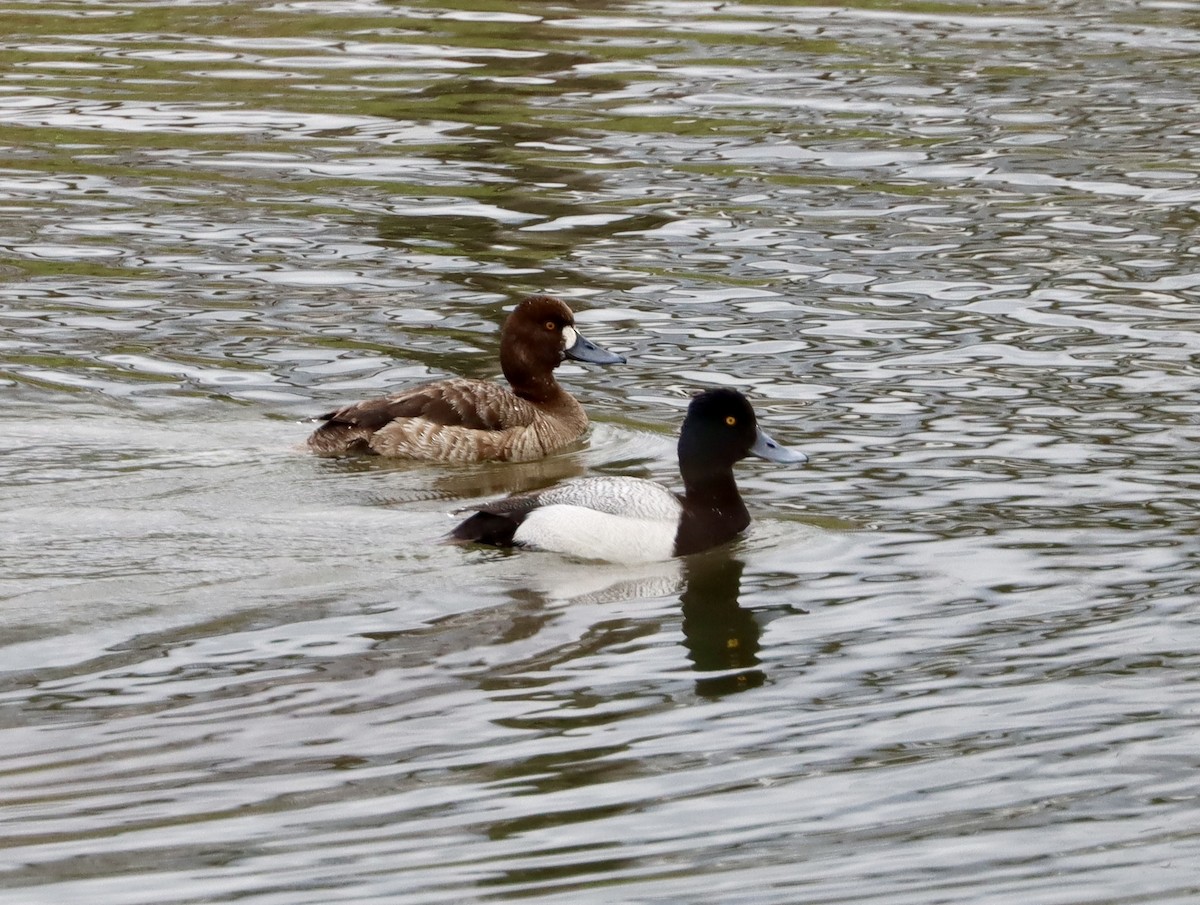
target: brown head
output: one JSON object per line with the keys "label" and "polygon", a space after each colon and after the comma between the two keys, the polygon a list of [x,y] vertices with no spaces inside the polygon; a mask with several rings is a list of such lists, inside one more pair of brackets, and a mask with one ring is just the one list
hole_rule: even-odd
{"label": "brown head", "polygon": [[502,328],[500,357],[503,373],[517,395],[535,402],[548,401],[561,391],[552,373],[566,358],[601,364],[624,363],[624,357],[605,350],[584,338],[577,330],[571,309],[559,299],[544,295],[534,295],[521,301],[506,320]]}

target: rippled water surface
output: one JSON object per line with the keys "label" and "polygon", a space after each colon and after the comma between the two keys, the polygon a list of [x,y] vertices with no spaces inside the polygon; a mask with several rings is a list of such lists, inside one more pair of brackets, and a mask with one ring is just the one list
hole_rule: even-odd
{"label": "rippled water surface", "polygon": [[[0,901],[18,903],[636,902],[641,903],[1184,903],[1200,899],[1200,484],[1195,473],[1200,422],[1200,2],[868,2],[848,6],[667,2],[462,3],[13,0],[4,6],[0,62]],[[747,461],[738,476],[756,523],[742,542],[690,560],[635,569],[439,544],[456,507],[582,473],[633,474],[676,483],[673,439],[690,393],[715,384],[745,389],[774,435],[812,455],[806,468]],[[564,366],[563,378],[594,416],[589,441],[541,463],[470,468],[310,458],[302,417],[433,376],[497,374],[497,325],[516,298],[534,290],[567,298],[589,337],[628,356],[626,367]]]}

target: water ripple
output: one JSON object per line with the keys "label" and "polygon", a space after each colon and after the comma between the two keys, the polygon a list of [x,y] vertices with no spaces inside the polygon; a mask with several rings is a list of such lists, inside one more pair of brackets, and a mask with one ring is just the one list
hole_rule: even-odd
{"label": "water ripple", "polygon": [[[5,394],[0,521],[1,886],[13,902],[564,901],[861,903],[1191,901],[1200,885],[1194,811],[1196,527],[1197,359],[1196,25],[1193,4],[831,7],[666,2],[468,10],[365,0],[155,4],[49,2],[7,9],[0,81],[6,159],[0,171],[0,384]],[[717,384],[746,390],[770,432],[812,456],[804,469],[741,462],[737,476],[754,521],[744,540],[707,555],[639,570],[441,544],[462,505],[586,473],[641,475],[679,488],[674,437],[691,392]],[[518,296],[536,290],[566,297],[590,337],[629,356],[623,368],[562,367],[560,375],[594,420],[588,441],[538,463],[457,468],[309,458],[300,421],[340,403],[445,375],[498,378],[498,325]]]}

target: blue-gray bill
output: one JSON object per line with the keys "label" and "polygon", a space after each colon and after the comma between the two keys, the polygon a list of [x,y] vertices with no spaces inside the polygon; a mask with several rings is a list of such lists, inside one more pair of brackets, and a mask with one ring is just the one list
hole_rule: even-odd
{"label": "blue-gray bill", "polygon": [[597,364],[609,364],[626,363],[624,356],[612,352],[588,340],[581,334],[575,331],[575,341],[564,350],[565,355],[569,358],[579,361]]}
{"label": "blue-gray bill", "polygon": [[782,446],[759,427],[757,431],[757,438],[750,450],[751,454],[768,460],[780,463],[804,463],[808,461],[808,457],[805,453]]}

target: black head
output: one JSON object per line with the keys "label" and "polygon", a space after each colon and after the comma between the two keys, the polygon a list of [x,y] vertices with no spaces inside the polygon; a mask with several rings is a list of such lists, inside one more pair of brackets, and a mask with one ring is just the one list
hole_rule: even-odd
{"label": "black head", "polygon": [[693,397],[682,426],[678,446],[679,461],[686,477],[687,466],[727,471],[737,462],[749,455],[758,435],[756,416],[748,400],[739,391],[723,388],[705,391]]}
{"label": "black head", "polygon": [[737,489],[733,473],[734,464],[750,454],[781,462],[804,462],[807,457],[779,445],[759,428],[752,406],[741,393],[730,389],[714,389],[699,393],[691,402],[681,430],[678,448],[680,470],[685,484],[684,511],[675,540],[675,555],[686,555],[704,550],[732,539],[750,523],[750,517]]}
{"label": "black head", "polygon": [[735,463],[751,455],[779,462],[801,463],[807,460],[806,455],[781,446],[758,427],[754,410],[744,395],[733,389],[719,388],[705,391],[695,396],[690,403],[681,431],[678,450],[681,471],[685,479],[711,474],[729,473]]}

